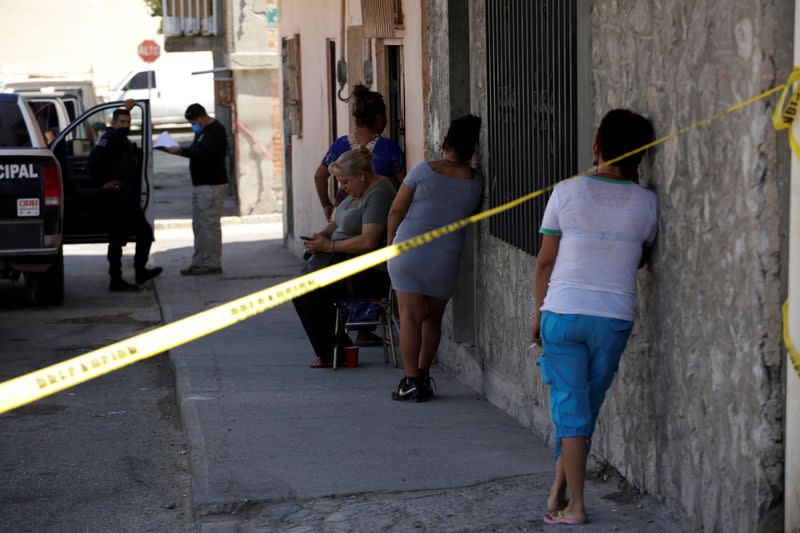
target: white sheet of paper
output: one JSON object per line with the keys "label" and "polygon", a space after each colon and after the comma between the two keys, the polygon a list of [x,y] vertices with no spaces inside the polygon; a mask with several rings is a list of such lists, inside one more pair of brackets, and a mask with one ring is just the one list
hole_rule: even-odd
{"label": "white sheet of paper", "polygon": [[154,144],[153,143],[153,148],[165,148],[178,147],[179,145],[171,135],[167,131],[163,131],[157,138]]}

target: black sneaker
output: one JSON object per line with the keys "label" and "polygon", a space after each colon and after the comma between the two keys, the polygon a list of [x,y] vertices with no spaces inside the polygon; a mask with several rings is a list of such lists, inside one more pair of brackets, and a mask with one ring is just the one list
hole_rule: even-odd
{"label": "black sneaker", "polygon": [[435,396],[436,387],[435,385],[435,381],[430,375],[430,371],[419,369],[419,378],[422,382],[422,386],[427,389],[427,393],[432,397]]}
{"label": "black sneaker", "polygon": [[149,280],[154,278],[163,272],[163,267],[155,267],[151,269],[144,269],[136,271],[135,280],[137,284],[143,284]]}
{"label": "black sneaker", "polygon": [[400,382],[396,391],[392,392],[392,399],[396,401],[401,401],[413,403],[419,403],[427,401],[432,397],[429,387],[425,385],[423,381],[418,378],[413,378],[403,377]]}
{"label": "black sneaker", "polygon": [[120,278],[118,279],[112,279],[109,286],[109,290],[112,292],[135,292],[139,290],[139,288],[137,285],[129,284]]}

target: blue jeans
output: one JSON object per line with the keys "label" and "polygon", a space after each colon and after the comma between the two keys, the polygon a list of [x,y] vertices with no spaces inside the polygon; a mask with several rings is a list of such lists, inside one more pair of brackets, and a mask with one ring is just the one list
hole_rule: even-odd
{"label": "blue jeans", "polygon": [[549,385],[551,415],[556,428],[555,459],[560,456],[561,438],[570,437],[586,437],[589,447],[599,412],[607,391],[610,386],[634,324],[630,321],[579,314],[560,314],[544,311],[541,318],[541,335],[544,353],[538,362],[544,383]]}

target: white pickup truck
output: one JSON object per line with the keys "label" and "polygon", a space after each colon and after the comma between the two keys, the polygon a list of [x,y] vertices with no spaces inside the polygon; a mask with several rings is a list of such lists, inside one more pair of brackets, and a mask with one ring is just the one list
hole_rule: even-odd
{"label": "white pickup truck", "polygon": [[149,69],[141,69],[130,72],[119,84],[116,88],[105,95],[107,101],[128,99],[143,100],[149,99],[152,112],[152,121],[155,126],[185,123],[184,112],[191,103],[199,103],[212,114],[214,109],[214,87],[213,74],[209,73],[193,75],[192,72],[209,71],[214,67],[210,57],[205,61],[187,61],[165,56],[151,65]]}

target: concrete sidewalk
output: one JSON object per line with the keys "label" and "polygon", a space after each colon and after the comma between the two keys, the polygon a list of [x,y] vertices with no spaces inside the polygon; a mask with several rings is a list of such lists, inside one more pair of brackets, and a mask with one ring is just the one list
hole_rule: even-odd
{"label": "concrete sidewalk", "polygon": [[[314,355],[292,306],[285,305],[170,352],[176,371],[178,396],[191,451],[195,511],[206,527],[229,531],[312,531],[335,530],[374,531],[434,530],[438,531],[537,530],[545,526],[541,521],[553,468],[551,451],[529,431],[439,369],[433,369],[440,395],[428,404],[405,405],[389,399],[403,372],[384,363],[382,349],[361,349],[359,369],[315,370],[305,366]],[[178,271],[191,261],[191,230],[184,228],[158,229],[154,263],[166,268],[155,282],[167,322],[295,276],[300,265],[282,246],[280,224],[244,224],[224,226],[224,275],[183,278]],[[675,525],[656,521],[651,505],[609,483],[589,482],[587,494],[592,525],[581,531],[672,531]]]}

